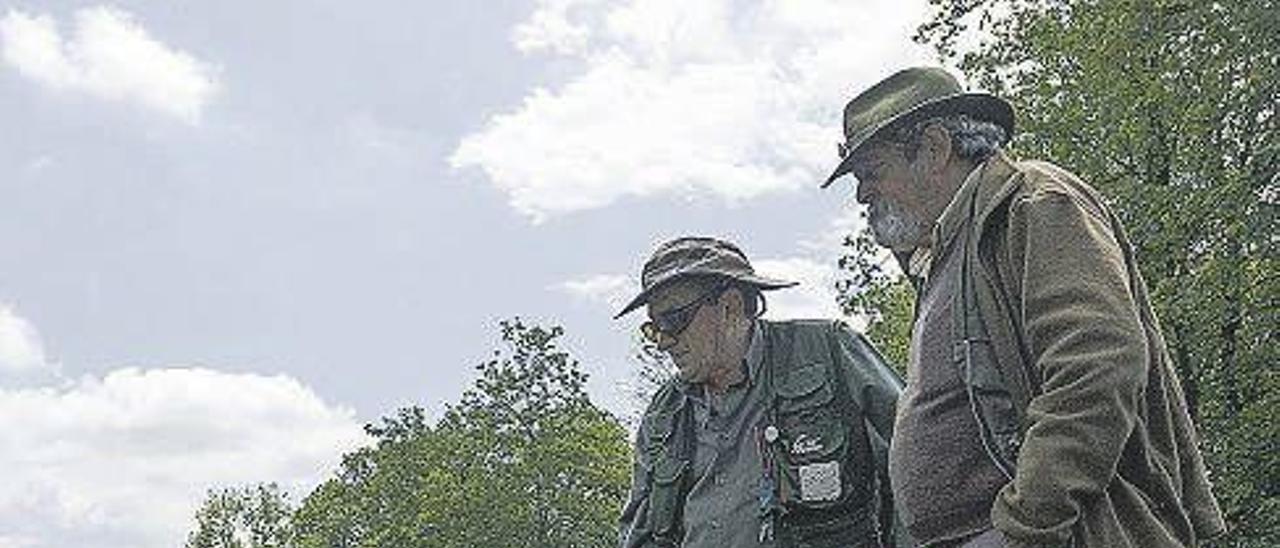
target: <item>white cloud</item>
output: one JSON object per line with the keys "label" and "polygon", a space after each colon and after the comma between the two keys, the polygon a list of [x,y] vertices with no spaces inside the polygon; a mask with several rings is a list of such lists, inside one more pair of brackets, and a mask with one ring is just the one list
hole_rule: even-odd
{"label": "white cloud", "polygon": [[74,33],[67,37],[62,36],[54,19],[48,15],[33,15],[11,9],[0,22],[0,38],[5,63],[26,77],[52,89],[82,92],[103,99],[135,103],[192,123],[198,122],[203,111],[218,89],[212,67],[191,55],[172,48],[156,40],[126,12],[107,7],[79,9],[75,14]]}
{"label": "white cloud", "polygon": [[45,368],[46,363],[44,346],[39,333],[31,323],[15,313],[11,307],[0,303],[0,372],[9,373],[28,373]]}
{"label": "white cloud", "polygon": [[492,117],[481,131],[463,138],[449,161],[457,168],[476,167],[508,195],[511,205],[537,222],[553,215],[606,206],[626,196],[643,197],[665,194],[718,197],[731,202],[816,186],[834,165],[842,108],[852,93],[902,66],[926,60],[925,50],[911,43],[908,36],[927,11],[925,1],[780,0],[687,2],[680,0],[542,0],[531,19],[517,27],[513,37],[521,51],[554,53],[581,61],[584,69],[556,89],[533,88],[515,110]]}
{"label": "white cloud", "polygon": [[580,6],[595,4],[600,0],[545,0],[540,3],[528,20],[516,26],[512,33],[512,39],[518,50],[528,53],[545,50],[556,53],[565,54],[580,52],[587,42],[591,35],[589,26],[583,22],[571,20],[570,11]]}
{"label": "white cloud", "polygon": [[633,297],[639,286],[638,282],[626,275],[610,274],[600,274],[567,281],[559,284],[556,288],[576,297],[590,301],[600,303],[615,309],[619,309],[623,306]]}
{"label": "white cloud", "polygon": [[126,367],[100,378],[88,377],[56,388],[0,389],[0,466],[6,477],[0,487],[0,546],[154,548],[180,546],[193,522],[193,514],[208,489],[261,481],[276,481],[292,491],[296,501],[336,466],[340,455],[365,440],[352,410],[326,404],[311,389],[288,377],[225,373],[199,368],[138,369]]}
{"label": "white cloud", "polygon": [[768,308],[765,318],[776,319],[837,318],[842,316],[835,299],[835,262],[823,262],[803,257],[789,257],[754,261],[755,270],[763,275],[784,280],[799,282],[799,286],[767,292]]}
{"label": "white cloud", "polygon": [[834,262],[843,252],[843,245],[846,237],[856,234],[864,228],[867,222],[864,215],[866,210],[865,206],[858,204],[851,204],[829,220],[827,226],[822,232],[799,241],[798,246],[810,254],[819,255]]}

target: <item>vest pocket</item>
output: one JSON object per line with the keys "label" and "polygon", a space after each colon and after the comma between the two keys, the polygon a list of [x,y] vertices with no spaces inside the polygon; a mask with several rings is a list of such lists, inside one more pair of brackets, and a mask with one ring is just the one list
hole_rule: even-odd
{"label": "vest pocket", "polygon": [[650,507],[648,513],[649,527],[655,536],[670,538],[679,530],[681,486],[688,468],[688,462],[664,456],[655,462],[652,471],[652,489],[649,496]]}
{"label": "vest pocket", "polygon": [[826,363],[813,363],[792,370],[780,379],[776,387],[778,420],[781,433],[773,448],[778,457],[780,501],[787,507],[816,508],[829,508],[847,500],[850,492],[850,459],[849,426],[842,423],[840,410],[835,408],[835,392],[830,383]]}
{"label": "vest pocket", "polygon": [[794,519],[786,524],[783,545],[795,548],[867,548],[879,546],[877,534],[869,514],[865,508],[855,508],[845,512],[825,514],[815,519]]}
{"label": "vest pocket", "polygon": [[828,421],[818,421],[791,429],[783,436],[777,449],[780,454],[780,501],[786,506],[796,506],[808,508],[824,508],[835,505],[846,499],[849,492],[850,477],[847,434],[839,424]]}
{"label": "vest pocket", "polygon": [[643,426],[650,445],[659,447],[663,445],[670,436],[673,430],[675,421],[674,412],[650,412],[643,417]]}
{"label": "vest pocket", "polygon": [[780,416],[806,415],[819,410],[831,403],[834,398],[834,391],[827,381],[826,363],[814,363],[793,370],[778,380],[776,391],[778,398],[778,412]]}
{"label": "vest pocket", "polygon": [[842,424],[840,410],[835,408],[834,388],[829,384],[826,364],[814,363],[793,370],[779,382],[776,389],[777,399],[777,416],[781,432],[779,446],[789,464],[801,464],[835,459],[843,455],[847,448],[846,425]]}

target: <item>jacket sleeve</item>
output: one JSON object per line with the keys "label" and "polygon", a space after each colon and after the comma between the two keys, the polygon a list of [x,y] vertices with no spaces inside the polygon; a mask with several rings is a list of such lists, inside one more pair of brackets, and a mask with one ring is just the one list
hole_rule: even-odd
{"label": "jacket sleeve", "polygon": [[652,545],[652,535],[648,528],[649,491],[650,487],[649,467],[639,441],[645,439],[644,422],[643,420],[633,447],[633,464],[632,483],[628,497],[619,521],[619,548],[640,548]]}
{"label": "jacket sleeve", "polygon": [[843,377],[848,384],[848,392],[862,411],[870,428],[868,433],[873,459],[875,463],[879,514],[878,518],[880,530],[886,538],[882,539],[886,545],[904,547],[913,546],[895,510],[888,474],[889,443],[892,439],[897,400],[902,391],[902,381],[865,338],[838,321],[836,331],[838,361],[843,371]]}
{"label": "jacket sleeve", "polygon": [[1005,534],[1011,546],[1066,546],[1071,542],[1072,532],[1089,500],[1101,496],[1113,476],[1126,441],[1134,427],[1147,367],[1143,328],[1128,281],[1123,253],[1102,205],[1063,189],[1039,190],[1012,202],[1008,219],[1008,258],[1014,272],[1015,296],[1033,372],[1039,377],[1039,392],[1032,396],[1025,414],[1027,428],[1017,462],[1015,478],[1000,491],[992,507],[992,523]]}

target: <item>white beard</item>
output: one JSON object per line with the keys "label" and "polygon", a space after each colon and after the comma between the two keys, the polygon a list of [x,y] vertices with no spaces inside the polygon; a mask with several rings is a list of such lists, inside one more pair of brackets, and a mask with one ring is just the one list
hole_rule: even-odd
{"label": "white beard", "polygon": [[909,251],[915,248],[925,235],[926,224],[916,216],[890,203],[881,202],[870,210],[870,225],[876,241],[881,245],[895,251]]}

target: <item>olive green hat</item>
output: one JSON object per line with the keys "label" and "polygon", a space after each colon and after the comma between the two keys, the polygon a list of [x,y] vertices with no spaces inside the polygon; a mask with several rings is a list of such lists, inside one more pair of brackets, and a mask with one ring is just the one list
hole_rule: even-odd
{"label": "olive green hat", "polygon": [[897,72],[857,96],[846,105],[844,112],[844,132],[846,140],[840,146],[841,163],[820,187],[825,188],[837,179],[851,171],[855,153],[879,132],[890,127],[908,127],[913,123],[933,117],[954,114],[965,114],[975,119],[994,123],[1005,130],[1005,143],[1013,135],[1014,113],[1012,106],[1004,100],[986,93],[964,91],[955,77],[943,69],[934,67],[914,67]]}
{"label": "olive green hat", "polygon": [[743,252],[731,243],[711,237],[681,237],[661,244],[644,265],[641,278],[642,291],[615,315],[616,319],[646,304],[655,291],[674,280],[687,277],[713,276],[726,278],[753,286],[761,290],[771,290],[794,286],[797,282],[784,281],[757,275]]}

